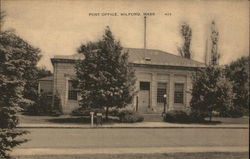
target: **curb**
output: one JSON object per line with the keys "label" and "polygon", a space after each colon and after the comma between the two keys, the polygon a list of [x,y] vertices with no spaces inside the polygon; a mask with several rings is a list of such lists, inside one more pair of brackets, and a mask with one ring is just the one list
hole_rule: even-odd
{"label": "curb", "polygon": [[184,128],[193,129],[249,129],[249,127],[196,127],[192,126],[188,127],[182,126],[184,127],[176,127],[172,126],[166,127],[135,127],[127,126],[129,127],[116,126],[114,127],[110,126],[98,127],[94,127],[88,126],[90,127],[73,126],[17,126],[17,128],[26,129],[46,128],[61,129],[180,129]]}

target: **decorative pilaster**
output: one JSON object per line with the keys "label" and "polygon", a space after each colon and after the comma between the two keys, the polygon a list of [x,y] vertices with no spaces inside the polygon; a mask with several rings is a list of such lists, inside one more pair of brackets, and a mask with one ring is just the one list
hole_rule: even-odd
{"label": "decorative pilaster", "polygon": [[174,108],[174,74],[172,73],[170,74],[169,85],[169,110],[173,110]]}
{"label": "decorative pilaster", "polygon": [[152,73],[152,77],[151,84],[152,82],[151,91],[150,93],[152,95],[150,96],[151,98],[151,102],[150,105],[151,103],[151,108],[155,109],[157,105],[157,99],[156,101],[157,97],[157,74],[156,73]]}

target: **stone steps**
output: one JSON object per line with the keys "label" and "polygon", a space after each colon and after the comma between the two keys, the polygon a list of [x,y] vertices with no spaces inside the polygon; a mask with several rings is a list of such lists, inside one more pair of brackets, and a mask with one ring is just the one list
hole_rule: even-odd
{"label": "stone steps", "polygon": [[156,113],[158,114],[154,113],[156,114],[143,114],[144,120],[146,122],[162,122],[163,121],[161,115],[162,114]]}

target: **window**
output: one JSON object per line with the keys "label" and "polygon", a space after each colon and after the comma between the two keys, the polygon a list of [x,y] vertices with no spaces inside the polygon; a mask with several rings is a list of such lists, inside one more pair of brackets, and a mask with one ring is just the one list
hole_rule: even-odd
{"label": "window", "polygon": [[174,103],[179,103],[183,104],[184,102],[184,84],[182,83],[176,83],[175,86],[174,99]]}
{"label": "window", "polygon": [[72,81],[68,81],[68,99],[71,100],[77,100],[77,90],[74,88],[73,88],[72,84],[74,83]]}
{"label": "window", "polygon": [[165,103],[163,102],[167,99],[164,99],[164,94],[166,94],[167,88],[167,83],[158,83],[157,92],[157,103]]}
{"label": "window", "polygon": [[150,90],[150,82],[140,82],[140,90]]}

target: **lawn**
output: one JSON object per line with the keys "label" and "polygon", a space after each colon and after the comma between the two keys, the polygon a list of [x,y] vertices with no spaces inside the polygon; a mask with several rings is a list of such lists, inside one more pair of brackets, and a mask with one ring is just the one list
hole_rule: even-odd
{"label": "lawn", "polygon": [[[86,116],[82,117],[69,115],[62,115],[57,117],[53,116],[38,116],[28,115],[18,114],[19,119],[20,123],[29,124],[53,124],[51,123],[58,124],[90,124],[90,117]],[[113,117],[109,116],[108,124],[109,123],[116,123],[118,122],[118,118]],[[107,123],[106,121],[105,123]]]}
{"label": "lawn", "polygon": [[243,116],[245,117],[237,118],[228,118],[214,117],[213,116],[212,121],[219,121],[224,124],[249,124],[249,117],[247,116]]}
{"label": "lawn", "polygon": [[172,159],[248,159],[250,155],[246,152],[236,152],[232,153],[220,152],[205,152],[203,153],[180,153],[156,154],[135,154],[109,155],[105,154],[89,155],[55,155],[27,156],[17,156],[16,159],[157,159],[167,159],[165,158]]}
{"label": "lawn", "polygon": [[[20,122],[20,123],[31,124],[47,124],[51,123],[64,124],[89,124],[90,122],[90,118],[88,117],[82,117],[67,115],[62,115],[58,117],[50,116],[37,116],[25,115],[19,114]],[[213,117],[212,120],[213,122],[211,123],[222,124],[249,124],[249,117],[233,118],[229,118]],[[155,114],[154,116],[150,115],[145,115],[145,120],[143,121],[149,122],[163,122],[160,116],[159,119],[156,119]],[[110,116],[109,123],[117,123],[118,121],[119,120],[111,117]],[[150,119],[152,116],[152,121]]]}

